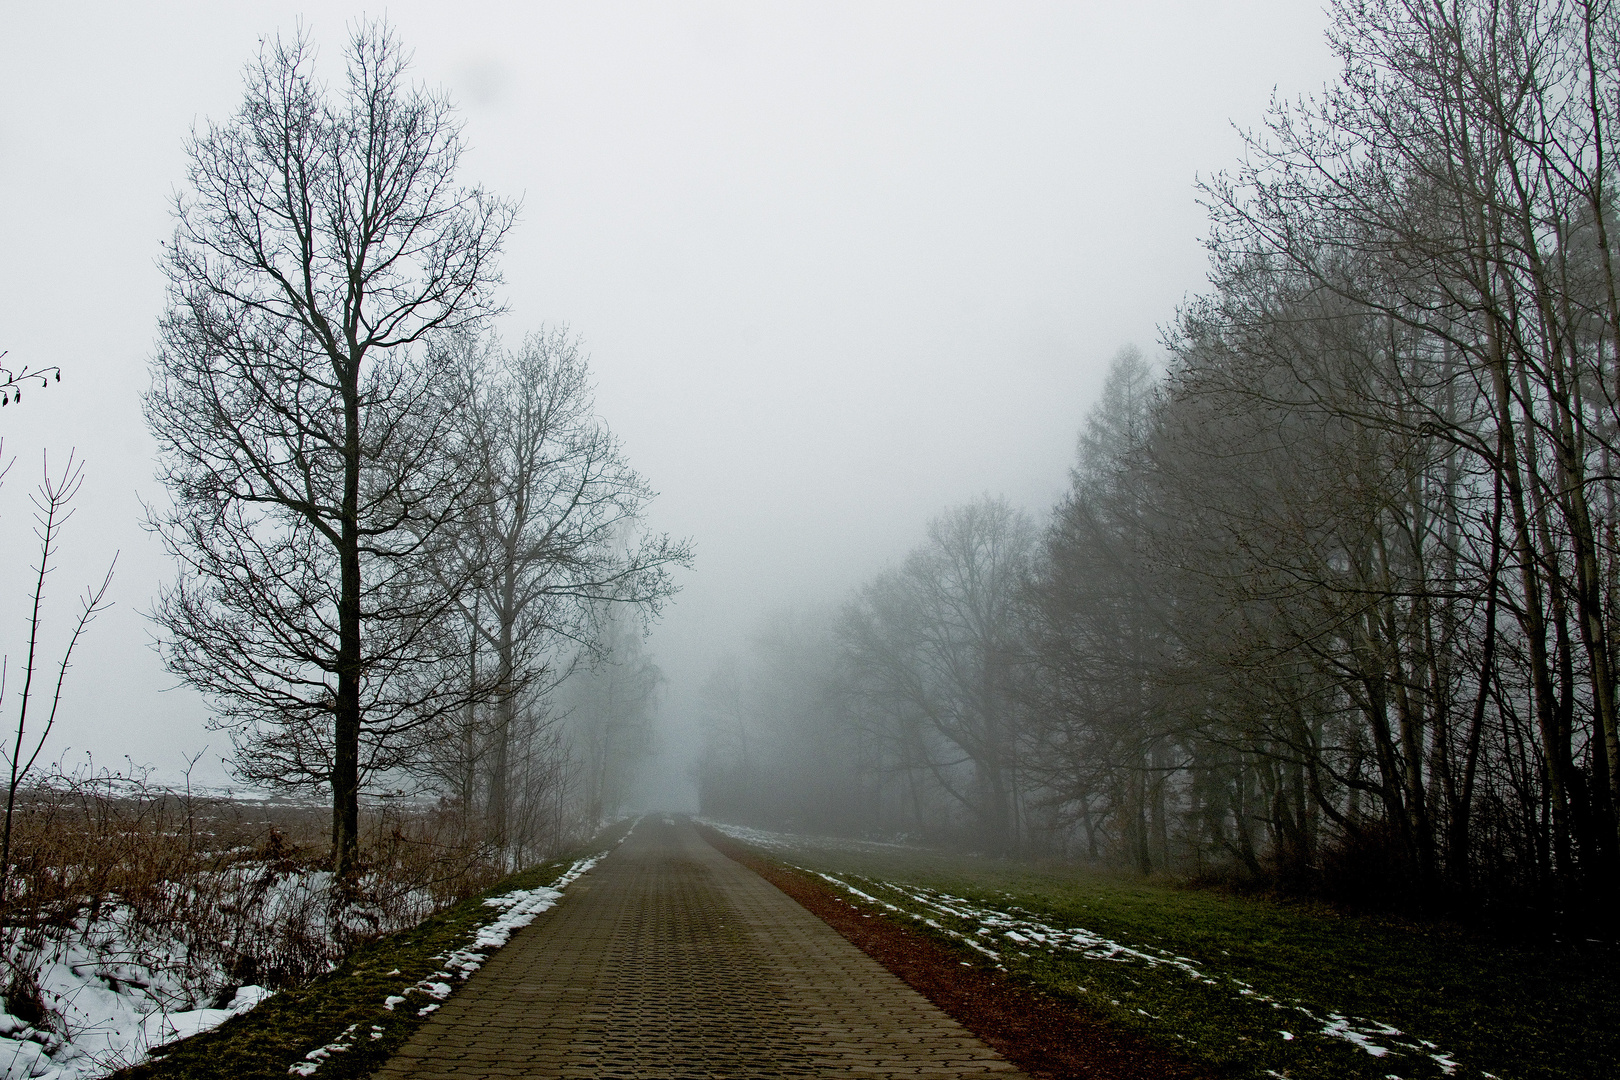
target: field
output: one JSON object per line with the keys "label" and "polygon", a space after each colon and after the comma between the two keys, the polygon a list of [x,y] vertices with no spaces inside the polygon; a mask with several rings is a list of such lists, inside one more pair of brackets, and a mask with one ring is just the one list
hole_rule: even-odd
{"label": "field", "polygon": [[1222,1077],[1365,1078],[1498,1077],[1502,1080],[1603,1079],[1620,1074],[1620,1035],[1611,1023],[1620,1010],[1613,941],[1508,942],[1457,928],[1346,914],[1318,905],[1276,902],[1062,867],[947,854],[893,845],[800,837],[716,824],[728,835],[789,865],[808,870],[863,909],[919,927],[959,952],[962,963],[999,969],[1088,1018],[1144,1037]]}
{"label": "field", "polygon": [[[362,814],[361,874],[338,883],[325,864],[331,811],[305,801],[249,799],[166,789],[132,777],[62,777],[19,793],[11,871],[0,894],[0,1078],[98,1076],[140,1062],[161,1046],[232,1020],[286,1013],[284,994],[301,993],[365,951],[432,924],[453,937],[494,917],[476,899],[493,888],[509,892],[552,885],[562,842],[522,858],[531,875],[512,880],[513,853],[497,851],[453,809],[405,801],[368,803]],[[288,1053],[320,1026],[318,1008],[302,1017],[303,1025],[276,1048]]]}
{"label": "field", "polygon": [[[1620,953],[1612,941],[1509,940],[1442,924],[1405,922],[1061,866],[966,856],[899,845],[796,836],[710,823],[861,912],[924,932],[964,965],[1036,991],[1082,1023],[1149,1043],[1211,1077],[1545,1080],[1620,1076],[1620,988],[1612,974]],[[317,815],[299,808],[80,794],[70,801],[34,804],[33,856],[49,854],[73,874],[34,869],[27,880],[29,904],[13,903],[7,941],[12,976],[32,941],[36,992],[32,1007],[12,994],[0,1014],[0,1075],[97,1075],[153,1056],[137,1073],[152,1077],[209,1077],[228,1059],[234,1076],[361,1076],[401,1042],[478,961],[479,942],[550,902],[582,856],[606,850],[628,823],[581,849],[508,878],[434,834],[431,816],[374,821],[370,851],[379,870],[364,926],[327,925],[312,848],[282,831],[317,825]],[[211,1028],[198,1038],[156,1049],[176,1036]],[[456,868],[455,880],[428,872]],[[106,1005],[111,1021],[90,1016]]]}

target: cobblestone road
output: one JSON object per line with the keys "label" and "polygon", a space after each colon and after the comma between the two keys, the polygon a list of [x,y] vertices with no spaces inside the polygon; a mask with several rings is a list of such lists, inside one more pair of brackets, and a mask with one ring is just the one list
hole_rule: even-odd
{"label": "cobblestone road", "polygon": [[779,890],[712,849],[688,823],[648,816],[597,868],[571,885],[558,907],[516,935],[374,1076],[388,1080],[412,1078],[841,1076],[954,1078],[987,1075],[1016,1080],[1025,1075]]}

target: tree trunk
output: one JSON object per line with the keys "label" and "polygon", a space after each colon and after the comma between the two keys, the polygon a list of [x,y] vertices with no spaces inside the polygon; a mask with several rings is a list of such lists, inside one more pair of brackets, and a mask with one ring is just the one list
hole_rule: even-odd
{"label": "tree trunk", "polygon": [[1488,346],[1498,428],[1498,475],[1504,480],[1514,529],[1514,545],[1525,600],[1518,614],[1525,637],[1533,689],[1532,703],[1547,760],[1546,797],[1549,803],[1552,845],[1559,875],[1570,871],[1569,831],[1565,776],[1556,752],[1557,710],[1548,653],[1544,600],[1519,460],[1508,371],[1496,317],[1487,312]]}
{"label": "tree trunk", "polygon": [[361,577],[358,510],[361,463],[358,364],[351,360],[343,371],[345,422],[344,468],[339,563],[340,587],[339,616],[338,683],[334,710],[333,805],[332,861],[334,874],[340,879],[350,877],[358,871],[359,738],[361,727],[360,688],[362,650],[361,627]]}

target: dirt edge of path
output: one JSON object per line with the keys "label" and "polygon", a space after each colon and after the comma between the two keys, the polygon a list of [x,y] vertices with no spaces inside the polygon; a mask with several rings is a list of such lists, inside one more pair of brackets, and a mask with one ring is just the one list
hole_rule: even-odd
{"label": "dirt edge of path", "polygon": [[1041,1080],[1201,1080],[1213,1074],[1130,1033],[1118,1031],[1081,1008],[1046,996],[978,965],[966,966],[951,949],[892,918],[862,911],[811,874],[766,858],[712,829],[697,826],[705,840],[729,858],[760,875],[819,918],[1025,1072]]}

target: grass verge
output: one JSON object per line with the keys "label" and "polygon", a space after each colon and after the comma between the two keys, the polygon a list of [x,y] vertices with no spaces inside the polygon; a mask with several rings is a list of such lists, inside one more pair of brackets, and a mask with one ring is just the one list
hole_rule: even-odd
{"label": "grass verge", "polygon": [[815,872],[788,865],[733,842],[713,830],[705,829],[702,835],[721,852],[765,878],[1036,1080],[1210,1080],[1210,1074],[1191,1061],[1105,1022],[1072,1002],[1058,1001],[1011,978],[1006,972],[960,962],[959,952],[920,931],[907,920],[879,917],[849,902],[849,892],[831,885]]}
{"label": "grass verge", "polygon": [[[482,892],[453,905],[412,928],[382,937],[361,947],[330,972],[268,998],[252,1010],[199,1035],[158,1048],[147,1061],[114,1075],[129,1080],[214,1080],[225,1075],[237,1080],[286,1080],[294,1065],[307,1064],[309,1052],[339,1044],[347,1047],[315,1062],[318,1080],[345,1080],[367,1076],[387,1060],[428,1017],[420,1012],[432,999],[403,993],[406,989],[435,975],[448,953],[468,945],[478,929],[495,916],[485,899],[514,891],[552,885],[581,854],[603,851],[621,838],[633,822],[626,821],[598,835],[586,849],[514,874]],[[389,997],[409,999],[391,1010],[384,1003]]]}
{"label": "grass verge", "polygon": [[[923,930],[973,966],[1001,970],[1036,991],[1199,1062],[1216,1076],[1318,1080],[1496,1076],[1506,1080],[1598,1079],[1620,1075],[1620,1035],[1611,1021],[1620,1011],[1614,944],[1588,941],[1533,947],[1489,939],[1460,929],[1344,914],[1316,905],[1281,903],[1085,872],[871,845],[775,841],[753,834],[755,849],[843,882],[850,902]],[[1061,931],[1089,931],[1084,951]]]}

